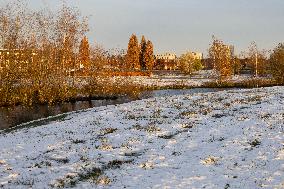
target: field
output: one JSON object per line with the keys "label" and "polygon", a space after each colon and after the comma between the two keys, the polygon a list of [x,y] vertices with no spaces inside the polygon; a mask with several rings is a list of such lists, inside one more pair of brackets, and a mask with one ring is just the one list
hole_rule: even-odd
{"label": "field", "polygon": [[232,90],[212,93],[153,98],[115,106],[101,107],[75,113],[68,114],[59,120],[54,120],[46,125],[24,128],[0,134],[0,187],[7,188],[45,188],[54,187],[97,188],[244,188],[284,188],[284,87],[273,87],[244,90]]}

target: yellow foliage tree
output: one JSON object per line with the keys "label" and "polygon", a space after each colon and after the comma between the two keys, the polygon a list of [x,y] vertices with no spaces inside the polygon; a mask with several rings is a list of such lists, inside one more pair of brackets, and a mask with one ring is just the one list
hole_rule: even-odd
{"label": "yellow foliage tree", "polygon": [[90,68],[90,48],[88,40],[86,36],[85,35],[81,42],[79,49],[79,57],[80,65],[83,65],[84,66],[84,70],[87,74],[89,72]]}
{"label": "yellow foliage tree", "polygon": [[193,55],[192,52],[188,52],[186,53],[181,55],[178,62],[179,62],[179,67],[182,72],[191,76],[193,72],[198,71],[202,69],[203,69],[203,67],[202,63],[200,59],[196,59]]}
{"label": "yellow foliage tree", "polygon": [[214,37],[213,36],[213,41],[212,45],[209,50],[209,55],[212,60],[213,60],[214,68],[217,71],[219,78],[220,81],[227,78],[232,75],[233,71],[232,60],[232,53],[229,45],[226,45],[222,42],[224,41],[219,40]]}
{"label": "yellow foliage tree", "polygon": [[148,40],[146,45],[145,56],[145,60],[146,70],[150,70],[149,71],[153,70],[155,58],[154,60],[154,51],[152,42]]}
{"label": "yellow foliage tree", "polygon": [[140,50],[137,37],[135,34],[131,34],[133,35],[131,36],[128,44],[128,48],[126,58],[127,68],[131,70],[140,70],[141,68],[139,61]]}
{"label": "yellow foliage tree", "polygon": [[280,43],[273,51],[271,55],[270,56],[269,63],[270,61],[270,72],[275,80],[276,81],[280,84],[284,84],[284,43]]}
{"label": "yellow foliage tree", "polygon": [[140,47],[140,55],[139,60],[141,68],[144,70],[146,69],[146,59],[145,61],[146,55],[145,57],[146,53],[146,49],[147,43],[144,35],[143,35],[141,40]]}

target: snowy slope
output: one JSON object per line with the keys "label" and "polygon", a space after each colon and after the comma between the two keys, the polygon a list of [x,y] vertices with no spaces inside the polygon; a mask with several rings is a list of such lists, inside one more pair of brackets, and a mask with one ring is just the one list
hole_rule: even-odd
{"label": "snowy slope", "polygon": [[67,116],[65,120],[38,127],[0,134],[0,187],[7,188],[39,188],[62,187],[89,188],[243,188],[284,188],[284,87],[279,87],[259,89],[231,91],[167,97],[144,100],[116,106],[101,107]]}

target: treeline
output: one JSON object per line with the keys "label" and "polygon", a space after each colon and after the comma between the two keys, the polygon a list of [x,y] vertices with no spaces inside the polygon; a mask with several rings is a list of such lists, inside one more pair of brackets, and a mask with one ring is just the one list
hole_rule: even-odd
{"label": "treeline", "polygon": [[[119,94],[134,94],[141,89],[126,79],[113,78],[109,76],[119,75],[123,76],[150,75],[155,63],[153,43],[142,36],[140,42],[135,34],[130,37],[127,51],[118,49],[106,50],[98,45],[91,45],[86,35],[89,30],[87,17],[83,17],[77,9],[69,6],[63,1],[60,9],[56,11],[45,8],[37,11],[29,9],[24,0],[15,0],[0,8],[0,106],[7,106],[19,104],[30,105],[38,103],[43,104],[50,104],[75,99],[79,96],[89,97],[98,96],[111,96]],[[284,44],[280,44],[270,53],[258,49],[254,42],[247,52],[238,57],[233,54],[231,47],[220,40],[214,38],[209,50],[209,57],[217,74],[219,81],[222,82],[233,75],[239,74],[243,66],[241,62],[244,58],[255,76],[272,76],[277,84],[284,84]],[[195,71],[203,69],[202,61],[189,52],[182,55],[178,60],[178,67],[184,72],[191,75]]]}
{"label": "treeline", "polygon": [[[153,47],[152,43],[144,38],[141,42],[141,46],[136,44],[137,40],[133,38],[129,43],[129,48],[126,55],[122,50],[115,49],[108,51],[104,50],[100,45],[91,46],[86,36],[86,34],[89,30],[87,17],[83,17],[77,9],[69,6],[63,0],[60,10],[54,11],[47,8],[37,11],[29,9],[25,1],[19,0],[15,0],[0,8],[0,106],[6,106],[19,104],[30,105],[37,103],[46,103],[50,104],[76,98],[78,95],[89,96],[104,96],[135,91],[137,87],[133,86],[125,87],[126,83],[125,80],[115,80],[109,79],[105,76],[114,71],[133,71],[150,69],[152,63],[148,64],[153,60]],[[133,60],[135,55],[137,55],[137,60]]]}
{"label": "treeline", "polygon": [[[146,75],[142,72],[148,72],[152,72],[155,61],[154,52],[154,46],[151,41],[146,39],[143,34],[141,39],[140,44],[138,38],[135,34],[131,34],[126,52],[123,50],[115,49],[108,51],[103,50],[103,48],[97,46],[91,50],[91,56],[90,63],[93,67],[91,68],[97,72],[97,73],[110,75],[114,72],[120,72],[116,74],[127,75]],[[85,51],[87,50],[82,50]]]}
{"label": "treeline", "polygon": [[0,93],[0,105],[7,105],[16,104],[20,103],[30,105],[35,102],[42,103],[51,103],[55,101],[60,101],[72,97],[74,90],[70,87],[69,82],[65,76],[73,70],[80,68],[79,57],[77,52],[79,48],[79,41],[88,30],[87,20],[80,15],[78,11],[63,4],[62,8],[57,12],[53,12],[49,10],[45,9],[38,11],[29,10],[27,6],[21,1],[13,1],[0,9],[0,26],[1,44],[4,50],[1,50]]}
{"label": "treeline", "polygon": [[225,44],[223,41],[213,37],[213,41],[209,49],[209,58],[213,64],[213,68],[216,72],[220,82],[224,81],[229,78],[233,75],[239,75],[244,66],[247,66],[252,72],[253,77],[257,78],[263,76],[273,79],[273,83],[280,84],[284,84],[284,44],[281,43],[270,53],[264,50],[259,50],[255,42],[251,43],[251,44],[247,52],[243,52],[238,56],[234,55],[233,50],[233,46]]}
{"label": "treeline", "polygon": [[202,63],[202,59],[198,58],[196,58],[192,52],[186,52],[179,57],[178,62],[178,66],[179,70],[185,74],[189,75],[191,77],[194,72],[201,70],[205,67],[204,66]]}
{"label": "treeline", "polygon": [[153,68],[155,59],[154,58],[154,54],[153,43],[149,40],[146,41],[145,36],[142,36],[141,42],[140,45],[136,35],[134,33],[130,38],[128,45],[128,48],[126,56],[126,60],[127,68],[131,70],[141,71],[142,70],[146,70],[151,71]]}

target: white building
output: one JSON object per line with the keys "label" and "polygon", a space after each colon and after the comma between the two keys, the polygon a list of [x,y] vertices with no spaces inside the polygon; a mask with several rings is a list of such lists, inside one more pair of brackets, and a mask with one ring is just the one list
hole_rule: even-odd
{"label": "white building", "polygon": [[203,58],[203,54],[198,52],[190,52],[192,56],[193,58],[194,56],[194,59],[198,60],[202,60]]}
{"label": "white building", "polygon": [[176,60],[177,57],[176,54],[172,53],[166,53],[164,54],[159,54],[155,55],[155,57],[157,60],[161,60],[170,61]]}

